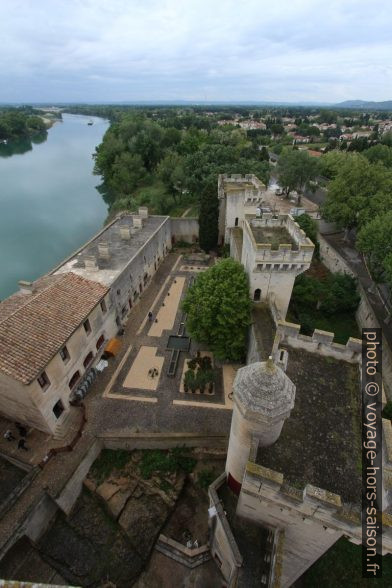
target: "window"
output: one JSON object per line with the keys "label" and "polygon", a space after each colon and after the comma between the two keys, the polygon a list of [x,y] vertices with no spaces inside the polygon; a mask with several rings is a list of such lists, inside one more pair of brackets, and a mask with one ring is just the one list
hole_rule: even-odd
{"label": "window", "polygon": [[101,308],[102,312],[102,313],[106,313],[107,309],[105,300],[102,300],[100,303]]}
{"label": "window", "polygon": [[99,350],[102,346],[104,342],[104,339],[105,341],[104,335],[101,335],[98,339],[96,343],[96,349]]}
{"label": "window", "polygon": [[129,278],[132,283],[132,274],[131,275],[130,273]]}
{"label": "window", "polygon": [[143,289],[142,284],[141,283],[140,285],[139,283],[139,288],[141,294]]}
{"label": "window", "polygon": [[68,350],[66,346],[64,346],[60,351],[59,353],[61,358],[65,364],[70,358],[70,356]]}
{"label": "window", "polygon": [[119,289],[118,288],[116,292],[119,297],[121,294],[121,290]]}
{"label": "window", "polygon": [[53,408],[53,412],[56,418],[58,419],[64,411],[64,406],[61,400],[58,400],[54,406]]}
{"label": "window", "polygon": [[238,225],[238,220],[239,220],[237,216],[235,219],[235,227],[239,226]]}
{"label": "window", "polygon": [[260,290],[259,288],[254,291],[254,301],[260,301],[261,295],[261,288]]}
{"label": "window", "polygon": [[127,308],[126,305],[124,305],[121,310],[121,314],[123,318],[124,316],[127,312]]}
{"label": "window", "polygon": [[128,301],[129,303],[129,307],[131,310],[132,306],[132,300],[130,297]]}
{"label": "window", "polygon": [[45,371],[43,371],[37,379],[37,380],[39,384],[43,390],[47,389],[49,387],[50,383],[49,379]]}
{"label": "window", "polygon": [[91,328],[89,320],[87,319],[83,324],[84,329],[86,333],[86,334],[90,334],[91,330]]}
{"label": "window", "polygon": [[80,379],[80,372],[78,371],[76,371],[73,375],[68,384],[71,391]]}
{"label": "window", "polygon": [[85,369],[87,368],[92,361],[93,359],[93,353],[91,352],[89,352],[87,356],[85,358],[83,362],[83,365]]}

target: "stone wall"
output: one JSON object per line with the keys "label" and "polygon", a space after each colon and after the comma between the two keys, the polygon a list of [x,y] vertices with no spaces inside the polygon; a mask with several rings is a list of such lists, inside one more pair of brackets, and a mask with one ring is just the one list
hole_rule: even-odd
{"label": "stone wall", "polygon": [[66,515],[69,515],[82,490],[83,482],[91,466],[101,452],[102,444],[100,441],[96,440],[90,447],[74,472],[67,482],[57,498],[56,499],[56,503]]}
{"label": "stone wall", "polygon": [[121,449],[131,451],[137,449],[170,449],[178,446],[195,447],[202,447],[218,449],[226,449],[228,442],[228,436],[224,435],[209,435],[189,433],[136,433],[109,432],[101,434],[99,438],[102,443],[104,448],[114,450]]}
{"label": "stone wall", "polygon": [[276,354],[279,346],[285,344],[291,347],[305,350],[311,353],[316,353],[323,356],[330,357],[352,363],[359,363],[361,359],[362,343],[359,339],[349,338],[346,345],[339,344],[333,342],[334,337],[333,333],[315,329],[312,336],[300,335],[300,325],[295,324],[284,321],[279,321],[277,325],[277,336],[274,342],[273,354]]}
{"label": "stone wall", "polygon": [[[319,234],[320,252],[323,262],[330,271],[335,272],[342,272],[355,277],[354,273],[339,253]],[[358,289],[360,296],[360,303],[357,310],[356,319],[358,325],[360,329],[367,328],[383,328],[378,321],[368,300],[366,293],[361,284],[358,284]],[[389,400],[392,400],[392,351],[384,336],[382,341],[383,375],[383,381],[386,394]]]}
{"label": "stone wall", "polygon": [[222,474],[209,488],[208,492],[210,501],[210,516],[209,520],[210,534],[210,549],[213,557],[227,583],[227,588],[234,588],[237,584],[238,572],[243,560],[231,530],[221,502],[217,494],[217,491],[221,485],[225,483],[226,479],[225,474]]}
{"label": "stone wall", "polygon": [[175,242],[181,241],[189,243],[194,243],[198,242],[199,236],[199,222],[197,218],[186,218],[188,217],[174,218],[173,217],[170,219],[171,227],[171,234]]}

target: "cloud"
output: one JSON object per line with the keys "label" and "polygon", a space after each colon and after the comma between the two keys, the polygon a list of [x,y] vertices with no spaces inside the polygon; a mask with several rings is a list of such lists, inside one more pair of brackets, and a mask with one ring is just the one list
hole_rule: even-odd
{"label": "cloud", "polygon": [[93,0],[0,0],[2,50],[0,54],[0,101],[100,101],[164,99],[215,100],[299,100],[336,101],[351,98],[383,100],[392,98],[391,75],[392,42],[390,32],[392,18],[388,0],[332,0],[328,3],[320,0],[286,0],[273,3],[261,0]]}

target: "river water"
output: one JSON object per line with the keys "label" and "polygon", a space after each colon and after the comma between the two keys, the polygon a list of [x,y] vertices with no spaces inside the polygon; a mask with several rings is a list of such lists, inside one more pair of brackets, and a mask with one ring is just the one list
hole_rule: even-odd
{"label": "river water", "polygon": [[[96,188],[101,183],[101,178],[93,175],[93,163],[92,155],[96,146],[100,143],[109,123],[101,118],[63,114],[63,122],[56,122],[48,132],[46,141],[33,143],[26,141],[11,145],[0,145],[0,300],[18,290],[18,280],[32,280],[47,272],[86,241],[101,228],[107,215],[107,207]],[[91,126],[86,123],[91,120],[95,123]]]}

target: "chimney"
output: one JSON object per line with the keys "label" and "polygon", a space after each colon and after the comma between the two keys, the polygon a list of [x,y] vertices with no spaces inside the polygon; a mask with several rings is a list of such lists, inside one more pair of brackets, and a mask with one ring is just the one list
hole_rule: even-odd
{"label": "chimney", "polygon": [[97,271],[98,269],[97,260],[95,256],[93,255],[89,256],[86,256],[84,260],[85,268],[91,271]]}
{"label": "chimney", "polygon": [[124,226],[120,226],[120,233],[121,239],[125,240],[129,240],[131,237],[131,231],[129,226],[128,226],[122,225]]}
{"label": "chimney", "polygon": [[133,216],[133,226],[137,229],[141,229],[143,225],[143,221],[142,217],[138,216],[134,215],[136,216]]}
{"label": "chimney", "polygon": [[109,246],[108,242],[104,241],[98,243],[98,246],[99,258],[107,260],[110,258],[109,247]]}
{"label": "chimney", "polygon": [[20,292],[23,294],[32,294],[33,292],[33,283],[28,281],[21,280],[17,283],[19,284]]}
{"label": "chimney", "polygon": [[138,212],[139,216],[143,219],[147,219],[148,217],[148,208],[146,207],[139,207]]}

